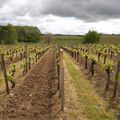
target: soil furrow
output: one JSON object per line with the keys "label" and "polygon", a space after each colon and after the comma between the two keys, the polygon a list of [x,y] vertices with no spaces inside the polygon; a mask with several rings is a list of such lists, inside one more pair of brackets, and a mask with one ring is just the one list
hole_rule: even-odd
{"label": "soil furrow", "polygon": [[55,51],[54,47],[52,48],[50,48],[50,49],[42,58],[35,67],[31,70],[29,74],[25,79],[22,85],[21,85],[17,88],[15,88],[12,94],[12,95],[9,96],[8,100],[4,102],[6,113],[4,110],[6,119],[13,120],[49,120],[53,119],[51,117],[51,90],[54,85],[51,84],[54,84],[52,79],[54,78],[54,73],[55,67],[54,69],[55,59],[54,61],[55,55]]}

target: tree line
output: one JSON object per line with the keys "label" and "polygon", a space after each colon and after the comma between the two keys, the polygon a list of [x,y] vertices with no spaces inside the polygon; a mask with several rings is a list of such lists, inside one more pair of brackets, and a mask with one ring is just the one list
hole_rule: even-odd
{"label": "tree line", "polygon": [[0,44],[14,44],[18,42],[39,42],[41,37],[41,33],[39,29],[37,27],[31,26],[15,26],[11,24],[9,24],[5,26],[0,26]]}

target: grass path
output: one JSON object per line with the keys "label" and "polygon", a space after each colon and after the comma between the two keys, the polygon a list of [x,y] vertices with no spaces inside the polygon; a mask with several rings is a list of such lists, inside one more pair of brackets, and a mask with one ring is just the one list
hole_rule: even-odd
{"label": "grass path", "polygon": [[[90,82],[84,75],[80,70],[78,66],[76,65],[75,65],[74,61],[71,60],[69,56],[65,54],[64,56],[65,66],[65,71],[68,71],[67,76],[69,76],[69,78],[67,77],[68,80],[71,84],[73,92],[71,92],[71,96],[74,96],[71,98],[65,96],[65,102],[67,102],[67,104],[72,104],[72,102],[74,103],[73,106],[72,111],[67,113],[70,114],[66,116],[72,116],[68,118],[70,119],[68,120],[117,120],[114,115],[113,111],[106,112],[107,103],[95,92],[95,88],[94,87]],[[70,88],[70,84],[67,88],[64,89],[68,89],[69,86]],[[66,75],[65,77],[65,82],[66,82]],[[66,107],[68,107],[66,104],[65,107],[67,109]],[[65,85],[66,88],[66,83]]]}

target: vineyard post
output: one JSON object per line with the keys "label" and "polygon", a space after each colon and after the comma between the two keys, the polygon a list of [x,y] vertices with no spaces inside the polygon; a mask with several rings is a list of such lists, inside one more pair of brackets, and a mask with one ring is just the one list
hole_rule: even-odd
{"label": "vineyard post", "polygon": [[104,65],[106,62],[107,55],[105,53],[104,58]]}
{"label": "vineyard post", "polygon": [[88,65],[88,56],[86,54],[85,59],[85,69],[89,68],[88,67],[87,63]]}
{"label": "vineyard post", "polygon": [[38,58],[37,60],[37,58],[38,54],[36,52],[35,58],[37,63]]}
{"label": "vineyard post", "polygon": [[120,70],[120,54],[119,52],[118,56],[117,69],[115,77],[116,82],[115,83],[113,95],[113,100],[116,96],[118,87],[119,78]]}
{"label": "vineyard post", "polygon": [[63,59],[63,50],[60,50],[60,90],[61,104],[61,110],[64,111],[64,72]]}
{"label": "vineyard post", "polygon": [[[58,90],[60,90],[60,58],[58,63],[57,63],[58,75]],[[58,47],[58,53],[60,57],[60,47]],[[60,95],[59,94],[59,96],[60,96]]]}
{"label": "vineyard post", "polygon": [[4,56],[5,55],[1,54],[1,65],[4,77],[6,86],[6,91],[8,95],[10,93],[9,88],[8,82],[6,69],[5,65]]}
{"label": "vineyard post", "polygon": [[31,68],[31,58],[29,56],[29,71]]}
{"label": "vineyard post", "polygon": [[79,50],[77,53],[77,62],[79,62]]}
{"label": "vineyard post", "polygon": [[61,110],[64,111],[64,67],[60,68],[62,69],[61,73],[62,71],[61,81],[62,79],[61,84]]}
{"label": "vineyard post", "polygon": [[77,62],[77,55],[78,57],[77,52],[76,50],[75,54],[76,53],[75,59]]}
{"label": "vineyard post", "polygon": [[25,69],[27,74],[28,70],[28,66],[27,68],[28,64],[27,61],[28,63],[28,56],[27,45],[25,45],[25,56],[26,62]]}
{"label": "vineyard post", "polygon": [[98,56],[98,62],[100,62],[100,58],[101,54],[99,51]]}
{"label": "vineyard post", "polygon": [[59,68],[60,66],[59,70],[60,68],[59,73],[60,71],[59,78],[59,89],[60,93],[59,95],[61,98],[61,81],[62,77],[61,79],[62,73],[61,71],[63,70],[61,69],[63,65],[63,50],[60,50],[60,63]]}

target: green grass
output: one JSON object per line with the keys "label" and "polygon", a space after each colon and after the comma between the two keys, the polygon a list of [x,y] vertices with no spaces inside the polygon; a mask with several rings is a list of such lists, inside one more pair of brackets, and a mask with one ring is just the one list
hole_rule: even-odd
{"label": "green grass", "polygon": [[51,42],[54,44],[57,44],[55,43],[60,44],[64,44],[64,45],[68,44],[72,45],[73,44],[81,44],[82,38],[82,36],[53,36],[55,37],[55,41]]}
{"label": "green grass", "polygon": [[[54,40],[52,40],[52,44],[56,44],[69,45],[74,45],[78,44],[76,45],[81,44],[82,40],[83,40],[84,36],[72,35],[74,36],[70,35],[59,35],[61,36],[57,35],[54,35]],[[120,44],[120,35],[103,35],[102,34],[100,43],[103,44]],[[44,40],[44,36],[41,37],[43,38],[41,38],[43,41],[41,41],[40,44],[44,44],[44,42],[43,42]]]}
{"label": "green grass", "polygon": [[110,36],[102,36],[101,39],[101,43],[106,44],[120,44],[120,35],[112,35]]}
{"label": "green grass", "polygon": [[89,120],[117,120],[114,116],[113,111],[106,112],[105,110],[106,106],[106,102],[100,98],[96,92],[95,93],[95,89],[94,87],[85,77],[77,68],[73,62],[74,61],[71,61],[69,57],[65,55],[66,56],[64,56],[67,67],[68,70],[72,78],[72,82],[75,87],[76,88],[79,99],[79,100],[83,105],[84,106],[83,109],[85,114],[85,118],[87,118]]}
{"label": "green grass", "polygon": [[[71,44],[69,45],[76,44],[81,44],[81,42],[84,36],[72,36],[66,35],[68,36],[54,36],[54,41],[51,42],[54,44],[65,44],[63,45],[67,44]],[[107,35],[105,36],[101,36],[101,40],[100,43],[103,44],[120,44],[120,35]]]}

